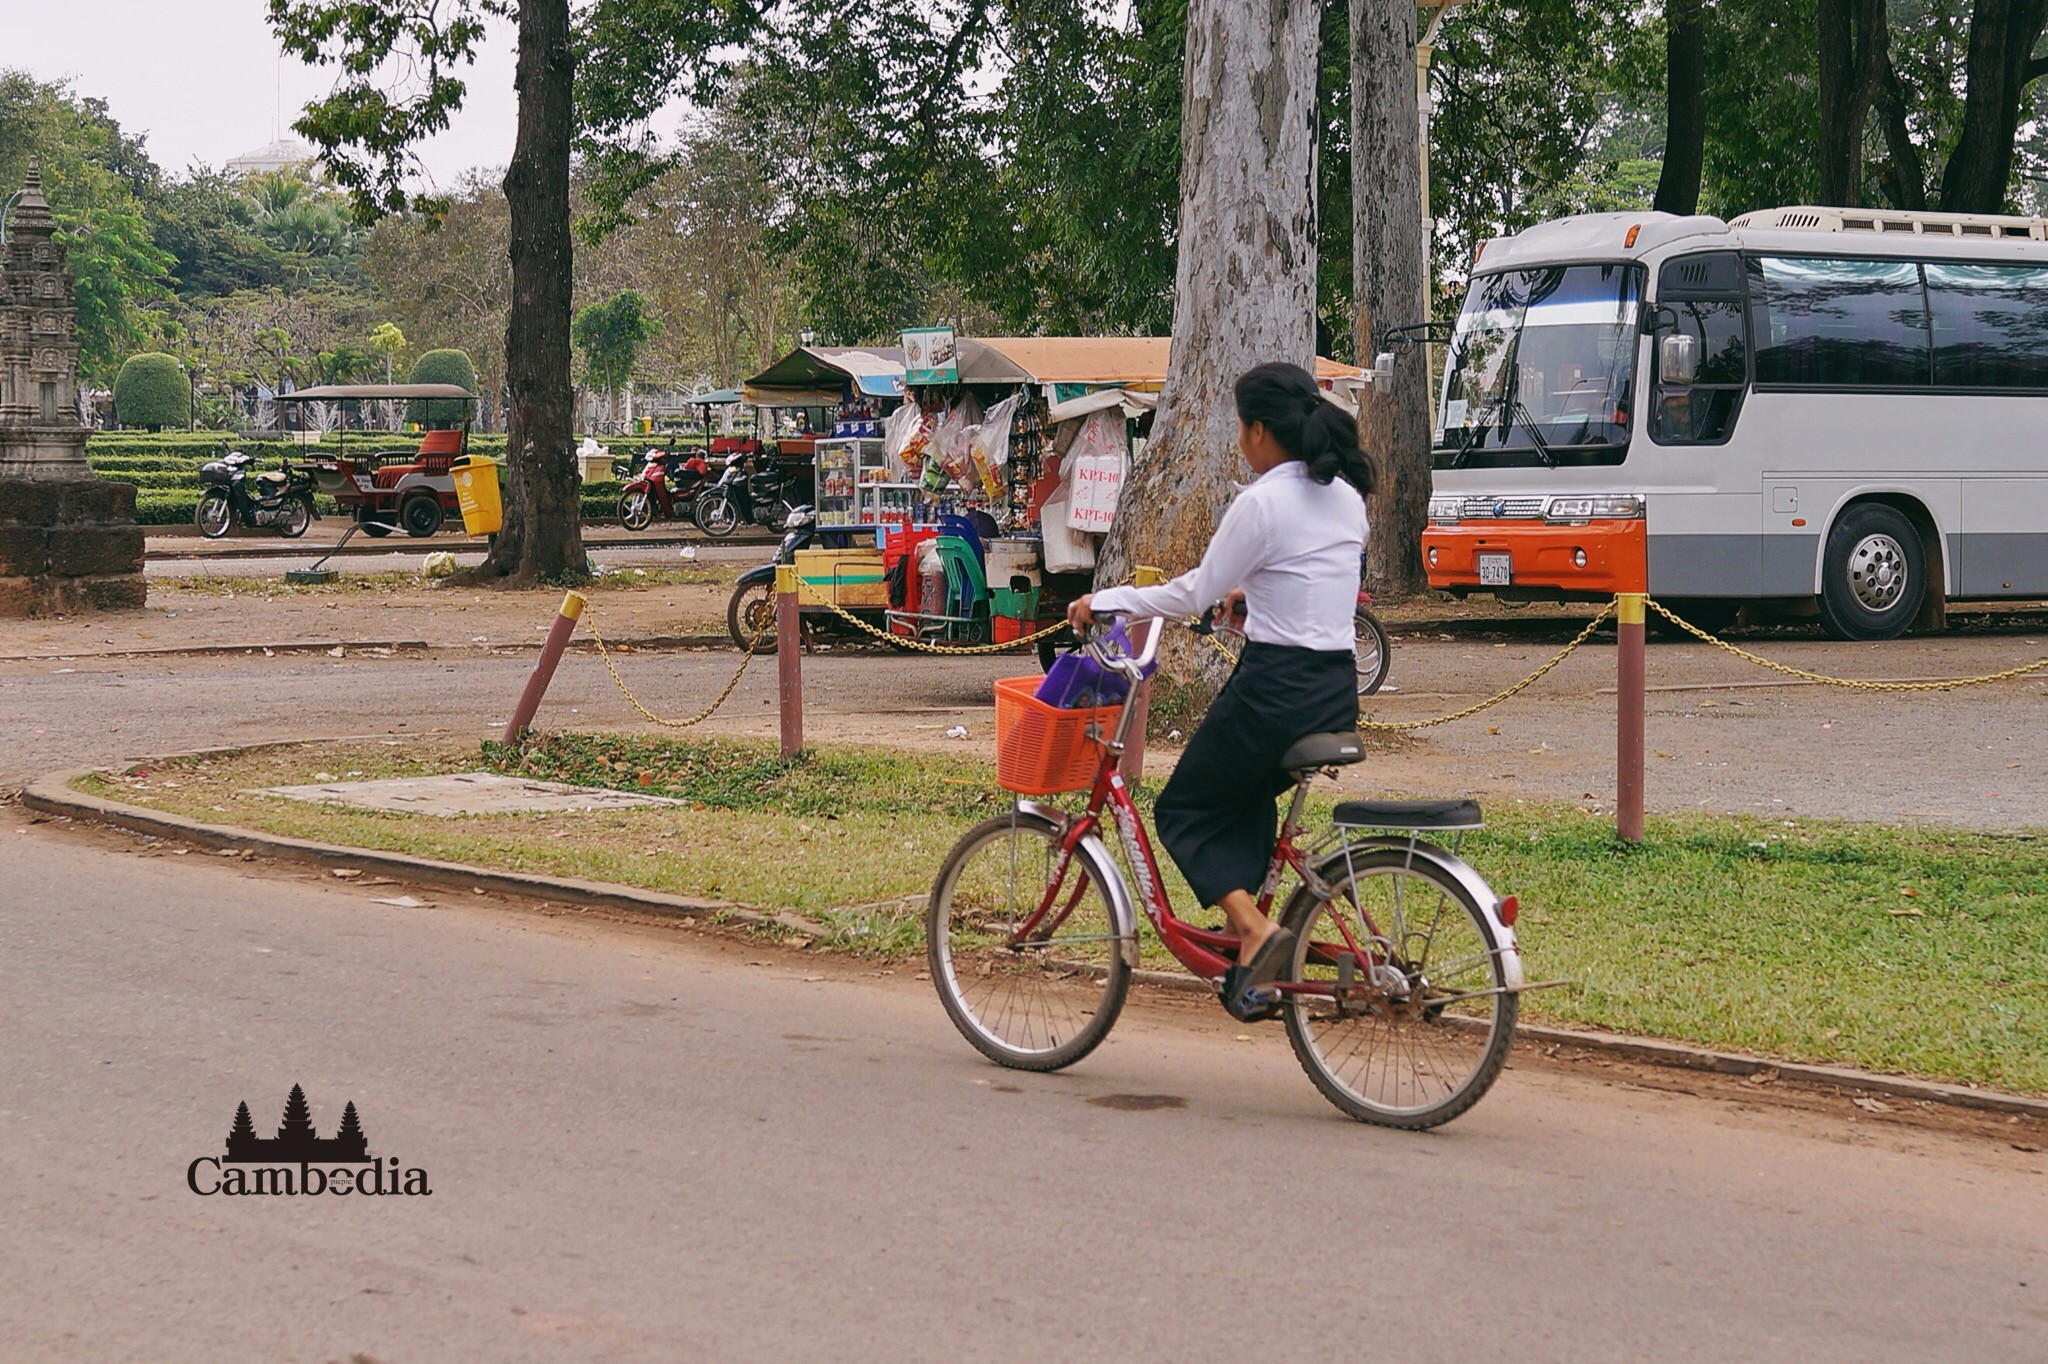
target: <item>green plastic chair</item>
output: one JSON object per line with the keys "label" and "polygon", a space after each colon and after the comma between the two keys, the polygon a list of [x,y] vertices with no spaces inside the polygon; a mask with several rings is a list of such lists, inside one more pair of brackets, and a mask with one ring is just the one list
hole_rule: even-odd
{"label": "green plastic chair", "polygon": [[941,536],[936,542],[947,577],[948,598],[946,614],[974,620],[985,618],[989,607],[989,596],[984,571],[977,555],[966,541],[957,537]]}

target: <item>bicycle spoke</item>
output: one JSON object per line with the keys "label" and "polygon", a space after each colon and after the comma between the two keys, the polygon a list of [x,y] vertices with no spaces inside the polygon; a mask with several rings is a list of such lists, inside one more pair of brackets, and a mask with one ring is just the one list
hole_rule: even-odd
{"label": "bicycle spoke", "polygon": [[[1401,849],[1348,858],[1328,901],[1312,901],[1298,932],[1305,940],[1297,952],[1297,980],[1332,991],[1327,1000],[1307,991],[1291,995],[1288,1029],[1302,1063],[1326,1094],[1353,1116],[1405,1126],[1428,1126],[1464,1110],[1496,1074],[1513,1027],[1514,997],[1501,991],[1500,962],[1481,914],[1430,866],[1415,862]],[[1342,916],[1356,915],[1361,926],[1371,922],[1378,907],[1391,939],[1379,947],[1363,941],[1364,961],[1340,944]],[[1349,997],[1337,998],[1339,972],[1350,963]]]}
{"label": "bicycle spoke", "polygon": [[1108,896],[1085,857],[1062,857],[1056,830],[1046,821],[1018,816],[991,821],[969,834],[949,858],[927,914],[934,980],[962,1032],[986,1054],[1007,1064],[1043,1069],[1066,1064],[1094,1045],[1113,1020],[1129,977]]}

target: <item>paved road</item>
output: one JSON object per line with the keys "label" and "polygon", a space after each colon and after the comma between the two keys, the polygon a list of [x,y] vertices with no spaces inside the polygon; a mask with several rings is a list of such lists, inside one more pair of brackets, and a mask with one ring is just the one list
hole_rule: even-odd
{"label": "paved road", "polygon": [[[1244,1359],[1251,1355],[1414,1360],[2037,1360],[2048,1323],[2048,1183],[2032,1157],[1986,1142],[1722,1104],[1516,1067],[1473,1115],[1431,1137],[1378,1132],[1342,1121],[1311,1091],[1274,1028],[1248,1045],[1138,1009],[1084,1065],[1054,1078],[1003,1073],[973,1057],[920,983],[776,959],[695,936],[555,920],[477,902],[400,910],[367,891],[238,870],[201,856],[143,858],[7,816],[0,935],[0,1186],[7,1202],[0,1355],[25,1360],[1035,1360]],[[373,1151],[428,1171],[430,1198],[199,1198],[185,1188],[188,1162],[219,1151],[239,1101],[269,1130],[292,1083],[303,1084],[323,1135],[353,1100]]]}
{"label": "paved road", "polygon": [[[1934,822],[1986,828],[2048,827],[2048,677],[1953,694],[1903,696],[1753,684],[1767,676],[1699,645],[1664,645],[1650,651],[1653,683],[1694,687],[1650,697],[1648,801],[1653,810]],[[479,736],[500,727],[530,668],[532,654],[452,647],[421,657],[97,658],[56,652],[94,646],[84,634],[33,661],[0,662],[0,788],[54,768],[216,744],[311,735],[448,731]],[[1560,800],[1607,809],[1613,789],[1612,647],[1592,647],[1521,697],[1484,717],[1413,736],[1346,773],[1346,789]],[[804,662],[809,734],[814,738],[942,744],[945,729],[964,722],[976,752],[989,748],[990,680],[1036,666],[1020,656],[936,661],[860,652],[815,654]],[[1424,718],[1469,705],[1544,661],[1554,645],[1401,636],[1395,643],[1394,677],[1405,690],[1373,705],[1380,719]],[[1776,640],[1757,647],[1799,665],[1867,676],[1961,676],[2040,656],[2043,637],[2003,634],[1857,646]],[[669,717],[694,713],[724,686],[738,660],[722,651],[632,655],[620,664],[650,706]],[[374,600],[346,610],[299,602],[324,639],[469,638],[470,617],[418,610],[385,610]],[[544,726],[640,727],[592,655],[565,659],[540,719]],[[773,733],[775,671],[757,664],[708,730]],[[511,623],[493,614],[492,643],[536,637],[552,602]],[[0,626],[0,655],[35,630],[30,626]],[[146,644],[175,642],[182,622],[162,621]]]}
{"label": "paved road", "polygon": [[[689,561],[702,564],[728,564],[740,569],[772,559],[773,545],[754,542],[740,543],[697,541],[687,545],[606,545],[591,548],[590,555],[602,568],[673,567],[683,563],[683,548],[693,551]],[[152,580],[198,577],[280,577],[289,570],[306,568],[318,556],[306,553],[253,554],[240,552],[216,557],[152,558],[145,563],[145,575]],[[462,549],[414,540],[383,553],[337,556],[328,566],[348,575],[417,573],[426,554],[447,548],[463,568],[483,562],[484,552],[479,549]]]}

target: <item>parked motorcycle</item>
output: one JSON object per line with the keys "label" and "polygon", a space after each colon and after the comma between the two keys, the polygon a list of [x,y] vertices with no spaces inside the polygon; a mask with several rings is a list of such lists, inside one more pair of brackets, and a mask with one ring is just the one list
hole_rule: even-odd
{"label": "parked motorcycle", "polygon": [[694,519],[697,500],[709,480],[709,468],[702,455],[681,453],[672,448],[650,452],[642,469],[622,490],[617,507],[620,523],[630,531],[646,530],[657,519]]}
{"label": "parked motorcycle", "polygon": [[767,527],[784,526],[796,506],[786,497],[793,480],[776,466],[750,472],[744,462],[735,459],[713,485],[699,497],[694,510],[695,521],[706,534],[720,539],[730,535],[741,524],[756,524]]}
{"label": "parked motorcycle", "polygon": [[255,472],[253,457],[237,450],[202,466],[199,473],[202,490],[194,521],[205,538],[220,539],[230,531],[238,519],[245,528],[273,528],[286,538],[302,537],[317,514],[314,505],[315,481],[310,471],[286,463],[281,471]]}
{"label": "parked motorcycle", "polygon": [[794,563],[796,552],[812,545],[816,532],[816,516],[811,506],[792,508],[785,520],[785,534],[772,560],[746,572],[739,578],[728,604],[728,630],[737,647],[744,651],[754,646],[756,635],[762,636],[757,652],[768,655],[776,652],[776,577],[778,566]]}

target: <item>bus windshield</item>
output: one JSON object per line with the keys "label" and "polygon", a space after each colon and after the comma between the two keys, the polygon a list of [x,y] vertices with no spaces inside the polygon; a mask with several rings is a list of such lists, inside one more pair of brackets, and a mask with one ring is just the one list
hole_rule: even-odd
{"label": "bus windshield", "polygon": [[1474,276],[1450,346],[1437,433],[1437,467],[1619,463],[1625,450],[1632,411],[1638,311],[1643,275],[1639,266],[1619,262],[1513,270]]}

